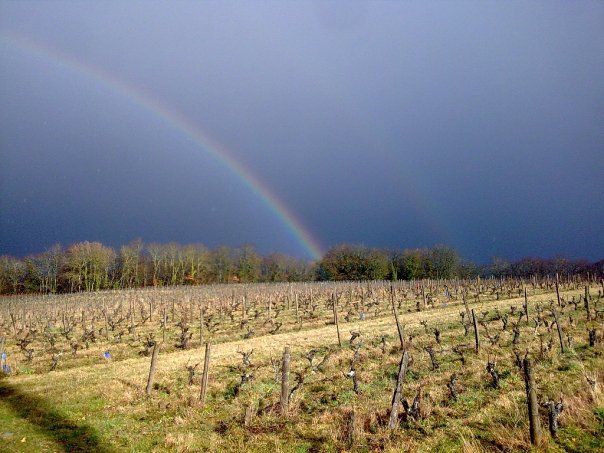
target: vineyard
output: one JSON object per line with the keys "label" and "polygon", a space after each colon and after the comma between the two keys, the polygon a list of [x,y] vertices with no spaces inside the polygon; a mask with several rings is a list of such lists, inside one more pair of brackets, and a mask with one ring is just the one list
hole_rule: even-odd
{"label": "vineyard", "polygon": [[604,280],[574,276],[546,279],[498,279],[249,284],[186,286],[39,296],[13,296],[0,299],[0,351],[3,355],[0,376],[0,450],[15,451],[458,451],[604,451]]}

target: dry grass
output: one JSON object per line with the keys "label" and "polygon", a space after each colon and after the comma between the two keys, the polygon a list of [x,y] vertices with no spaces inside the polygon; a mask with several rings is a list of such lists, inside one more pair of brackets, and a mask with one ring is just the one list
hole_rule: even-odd
{"label": "dry grass", "polygon": [[[203,363],[203,347],[180,351],[167,345],[160,355],[155,389],[149,398],[144,393],[150,358],[126,355],[105,362],[100,356],[107,344],[91,344],[91,363],[82,363],[50,373],[16,374],[0,382],[0,386],[18,391],[23,405],[45,402],[36,419],[20,414],[13,397],[0,402],[0,421],[18,434],[32,438],[32,442],[9,442],[15,451],[35,451],[43,445],[49,451],[62,451],[81,444],[48,432],[55,426],[68,423],[82,428],[81,436],[91,447],[87,451],[103,448],[107,451],[344,451],[517,451],[530,449],[527,424],[523,378],[513,363],[510,329],[501,332],[501,323],[495,319],[488,325],[501,335],[498,346],[490,346],[483,332],[483,347],[478,355],[473,352],[473,337],[464,337],[458,314],[464,308],[459,302],[418,313],[402,311],[400,318],[407,335],[415,336],[411,345],[412,361],[402,394],[410,404],[421,386],[423,393],[419,420],[409,419],[393,432],[385,427],[400,354],[395,323],[385,300],[382,315],[341,324],[344,347],[338,349],[335,325],[325,325],[329,310],[325,308],[323,317],[300,330],[284,324],[285,332],[241,339],[241,330],[233,322],[230,341],[226,331],[219,334],[224,341],[213,345],[207,406],[198,406],[199,375],[192,386],[188,386],[185,364]],[[564,316],[573,315],[575,324],[563,323],[575,338],[575,347],[562,356],[554,346],[536,365],[540,398],[558,398],[561,392],[566,406],[560,421],[560,442],[547,438],[541,450],[562,450],[575,438],[579,452],[601,449],[603,426],[595,411],[604,407],[602,391],[604,362],[602,343],[595,348],[586,348],[585,313],[568,308]],[[290,386],[296,384],[295,372],[306,374],[304,384],[296,394],[286,417],[278,413],[279,387],[271,361],[279,359],[285,345],[292,350]],[[349,331],[361,331],[363,342],[356,368],[361,393],[354,394],[348,372],[354,352],[348,345]],[[511,305],[522,307],[523,298],[470,302],[475,312],[508,312]],[[522,324],[521,349],[538,356],[540,344],[533,327]],[[240,351],[251,351],[253,380],[234,392],[243,372]],[[309,371],[306,353],[313,348],[318,349],[316,364],[328,351],[332,353],[323,371]],[[501,376],[501,389],[491,388],[485,362],[496,355],[497,369]],[[452,373],[458,374],[458,401],[451,400],[446,386]],[[556,294],[544,292],[530,297],[532,310],[537,303],[547,304]],[[451,347],[462,342],[469,346],[463,366]],[[432,345],[441,365],[435,372],[424,347]],[[440,346],[431,331],[426,333],[420,320],[442,331]],[[244,426],[246,407],[253,406],[257,414]],[[580,296],[581,289],[564,291],[564,297]],[[381,351],[381,336],[388,338],[386,352]],[[555,340],[555,330],[542,332]],[[112,348],[128,348],[122,344],[111,344]]]}

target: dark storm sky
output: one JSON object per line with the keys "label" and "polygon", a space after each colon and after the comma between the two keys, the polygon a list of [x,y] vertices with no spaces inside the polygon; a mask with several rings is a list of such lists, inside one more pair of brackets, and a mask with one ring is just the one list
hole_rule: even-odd
{"label": "dark storm sky", "polygon": [[282,221],[230,169],[161,117],[90,74],[99,71],[157,101],[201,128],[276,194],[324,249],[341,242],[405,248],[447,243],[472,260],[485,261],[493,256],[562,255],[595,259],[604,257],[604,2],[511,1],[273,2],[12,2],[0,1],[0,254],[20,255],[42,251],[52,244],[94,239],[116,247],[140,236],[145,242],[201,242],[208,246],[254,243],[262,253],[277,251],[304,256],[305,250]]}

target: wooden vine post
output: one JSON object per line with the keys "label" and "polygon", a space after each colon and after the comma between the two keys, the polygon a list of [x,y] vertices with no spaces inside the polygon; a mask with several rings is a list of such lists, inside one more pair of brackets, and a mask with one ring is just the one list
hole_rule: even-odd
{"label": "wooden vine post", "polygon": [[208,380],[210,361],[211,346],[210,343],[206,343],[205,349],[204,366],[202,377],[200,393],[200,403],[203,407],[204,403],[205,405],[208,384]]}
{"label": "wooden vine post", "polygon": [[242,319],[244,322],[247,318],[247,289],[244,293],[242,303]]}
{"label": "wooden vine post", "polygon": [[541,428],[538,410],[537,394],[536,393],[534,376],[530,358],[524,358],[523,363],[525,383],[527,398],[529,421],[529,426],[531,442],[534,445],[540,443],[541,435]]}
{"label": "wooden vine post", "polygon": [[163,315],[162,334],[162,338],[165,343],[166,337],[166,328],[167,318],[166,309],[164,306],[163,311]]}
{"label": "wooden vine post", "polygon": [[199,310],[200,318],[199,326],[200,344],[201,346],[203,343],[203,327],[204,323],[203,306],[203,302],[200,302],[200,306]]}
{"label": "wooden vine post", "polygon": [[285,347],[282,361],[282,365],[281,394],[280,398],[281,414],[287,414],[289,407],[289,379],[290,357],[290,351],[289,347]]}
{"label": "wooden vine post", "polygon": [[404,329],[400,323],[395,303],[394,290],[393,285],[390,285],[390,292],[392,308],[394,315],[397,327],[398,334],[402,350],[406,350],[404,335]]}
{"label": "wooden vine post", "polygon": [[299,304],[298,295],[297,291],[294,295],[295,303],[296,317],[296,321],[299,322]]}
{"label": "wooden vine post", "polygon": [[[103,309],[104,316],[105,332],[105,336],[106,340],[109,340],[109,333],[108,318],[107,307],[105,303],[104,304],[104,311]],[[64,317],[64,312],[63,315]]]}
{"label": "wooden vine post", "polygon": [[135,318],[134,315],[134,303],[131,299],[130,304],[130,320],[131,332],[133,337],[136,338]]}
{"label": "wooden vine post", "polygon": [[480,349],[480,341],[478,328],[477,321],[474,310],[473,308],[471,311],[474,330],[475,340],[475,347],[476,353],[478,353]]}
{"label": "wooden vine post", "polygon": [[268,301],[268,318],[270,319],[272,316],[272,299],[270,295],[269,294]]}
{"label": "wooden vine post", "polygon": [[562,331],[560,324],[559,317],[557,311],[553,308],[552,307],[552,312],[554,316],[557,328],[560,344],[561,353],[565,353],[565,350]]}
{"label": "wooden vine post", "polygon": [[585,286],[584,306],[584,307],[587,313],[587,321],[590,321],[591,319],[590,305],[590,301],[589,285]]}
{"label": "wooden vine post", "polygon": [[339,347],[341,348],[342,346],[341,337],[340,333],[338,315],[337,306],[337,297],[335,293],[333,295],[333,310],[334,322],[336,326],[338,341]]}
{"label": "wooden vine post", "polygon": [[425,290],[424,284],[422,281],[422,309],[425,310],[427,305],[426,295]]}
{"label": "wooden vine post", "polygon": [[466,314],[469,323],[472,318],[471,314],[466,297],[466,296],[465,292],[462,292],[462,299],[464,306]]}
{"label": "wooden vine post", "polygon": [[524,307],[526,319],[527,325],[529,322],[529,310],[528,303],[527,290],[525,286],[524,291],[524,298],[525,302]]}
{"label": "wooden vine post", "polygon": [[148,378],[146,389],[146,395],[150,395],[153,387],[153,383],[155,375],[157,360],[160,348],[160,344],[156,341],[153,348],[151,363]]}
{"label": "wooden vine post", "polygon": [[391,408],[388,426],[390,429],[394,429],[398,424],[398,414],[399,406],[401,398],[402,386],[408,365],[409,359],[409,351],[404,351],[399,367],[399,371],[397,376],[397,380],[391,403]]}

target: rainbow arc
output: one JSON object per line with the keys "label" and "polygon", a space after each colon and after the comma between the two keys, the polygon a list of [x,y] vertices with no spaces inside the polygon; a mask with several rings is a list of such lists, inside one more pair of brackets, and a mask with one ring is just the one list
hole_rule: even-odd
{"label": "rainbow arc", "polygon": [[232,173],[237,178],[269,208],[286,228],[292,236],[313,259],[319,259],[322,255],[322,249],[319,242],[303,224],[294,213],[274,192],[267,184],[256,176],[235,157],[232,152],[212,138],[210,134],[192,122],[180,112],[134,86],[127,83],[103,69],[81,61],[66,53],[34,41],[26,37],[13,32],[3,31],[0,36],[2,41],[12,47],[24,53],[37,56],[57,65],[63,66],[81,75],[92,79],[144,109],[162,119],[164,123],[192,140],[197,146],[227,167]]}

